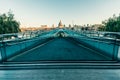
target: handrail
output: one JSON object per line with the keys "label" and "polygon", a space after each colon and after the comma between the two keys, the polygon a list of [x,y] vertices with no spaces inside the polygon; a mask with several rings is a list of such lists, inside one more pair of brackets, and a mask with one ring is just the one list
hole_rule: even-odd
{"label": "handrail", "polygon": [[[29,39],[25,40],[21,42],[22,41],[17,41],[17,43],[11,43],[13,44],[9,43],[5,43],[9,46],[12,45],[16,45],[28,42],[40,40],[38,39],[45,39],[42,37],[43,38],[38,37],[40,38]],[[0,47],[1,47],[1,46],[0,45]]]}
{"label": "handrail", "polygon": [[[51,31],[53,30],[47,31],[43,31],[39,30],[41,31],[29,31],[18,33],[4,34],[0,34],[0,35],[1,40],[0,43],[5,42],[14,41],[18,41],[18,42],[22,40],[24,40],[24,41],[29,39],[30,40],[31,39],[41,36],[39,35],[45,33],[46,34]],[[9,41],[3,39],[7,37],[7,36],[10,37],[8,36],[13,37],[11,36],[16,36],[18,38],[13,39],[9,39]],[[30,38],[28,38],[27,34],[28,35],[29,35]],[[34,37],[31,37],[31,35],[34,35]],[[21,36],[20,38],[18,37]],[[35,35],[36,35],[36,36],[35,37]],[[23,41],[22,41],[22,42],[23,42]]]}
{"label": "handrail", "polygon": [[[110,34],[108,33],[116,34],[120,35],[120,32],[110,32],[96,31],[79,31],[75,30],[77,31],[73,30],[69,30],[71,31],[75,34],[78,35],[78,38],[83,39],[91,40],[100,42],[109,43],[112,44],[110,43],[114,44],[114,43],[118,45],[120,45],[120,39],[115,38],[111,39],[113,38],[109,39],[105,38],[106,37],[102,37],[99,35],[103,35],[107,33]],[[94,35],[91,35],[92,34]],[[98,36],[95,36],[96,35]],[[95,40],[95,39],[96,39],[97,40]],[[109,41],[110,42],[108,42],[108,41]]]}
{"label": "handrail", "polygon": [[[111,42],[110,40],[109,42],[104,40],[104,42],[103,40],[98,38],[96,39],[88,37],[81,37],[83,38],[79,37],[79,39],[83,39],[95,41],[99,42],[103,42],[108,44],[115,44],[120,45],[120,44],[118,44],[116,43],[120,41],[120,40],[115,40],[114,38]],[[110,39],[105,39],[108,40]],[[77,37],[76,36],[76,38],[77,38]]]}

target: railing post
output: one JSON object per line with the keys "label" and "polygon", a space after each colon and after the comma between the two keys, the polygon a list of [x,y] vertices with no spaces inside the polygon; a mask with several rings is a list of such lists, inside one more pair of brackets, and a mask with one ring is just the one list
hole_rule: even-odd
{"label": "railing post", "polygon": [[117,38],[116,40],[115,38],[114,42],[113,46],[114,44],[113,53],[113,59],[116,60],[120,60],[120,46],[117,42]]}
{"label": "railing post", "polygon": [[120,62],[120,46],[119,44],[118,51],[118,59]]}
{"label": "railing post", "polygon": [[2,42],[1,53],[2,62],[7,61],[6,50],[6,43],[4,42]]}

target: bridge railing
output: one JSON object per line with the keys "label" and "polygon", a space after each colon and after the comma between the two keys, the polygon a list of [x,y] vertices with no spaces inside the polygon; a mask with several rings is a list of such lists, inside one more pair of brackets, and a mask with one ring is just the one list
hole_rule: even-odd
{"label": "bridge railing", "polygon": [[[51,37],[49,36],[45,36],[48,34],[49,34],[50,31],[35,31],[37,32],[32,32],[20,33],[6,34],[4,34],[0,35],[1,38],[0,43],[0,61],[5,61],[12,56],[13,56],[21,52],[22,51],[23,51],[29,48],[33,47],[39,43],[40,44],[47,40],[47,39]],[[14,37],[13,38],[13,39],[10,38]]]}
{"label": "bridge railing", "polygon": [[71,36],[78,39],[79,42],[93,48],[94,49],[101,51],[103,54],[108,56],[115,60],[120,60],[120,32],[107,32],[93,31],[73,31],[73,34],[69,35]]}
{"label": "bridge railing", "polygon": [[76,30],[75,32],[81,35],[92,38],[100,38],[107,39],[116,40],[114,39],[119,40],[120,40],[120,32],[109,32],[105,31],[107,32],[103,31],[96,31],[92,30],[94,31],[90,30],[92,31],[88,30]]}
{"label": "bridge railing", "polygon": [[0,34],[0,42],[4,41],[5,42],[13,41],[20,40],[30,39],[44,35],[48,34],[50,31],[53,31],[51,30],[39,30],[35,31],[27,31],[18,33],[4,34]]}

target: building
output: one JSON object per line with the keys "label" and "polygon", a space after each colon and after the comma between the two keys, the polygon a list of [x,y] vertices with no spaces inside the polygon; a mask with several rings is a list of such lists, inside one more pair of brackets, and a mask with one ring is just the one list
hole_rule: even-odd
{"label": "building", "polygon": [[64,28],[64,26],[61,21],[61,19],[58,25],[58,28]]}
{"label": "building", "polygon": [[41,25],[41,28],[44,29],[48,28],[48,26],[46,25]]}
{"label": "building", "polygon": [[95,24],[93,25],[92,26],[92,30],[98,31],[99,27],[102,27],[102,24]]}

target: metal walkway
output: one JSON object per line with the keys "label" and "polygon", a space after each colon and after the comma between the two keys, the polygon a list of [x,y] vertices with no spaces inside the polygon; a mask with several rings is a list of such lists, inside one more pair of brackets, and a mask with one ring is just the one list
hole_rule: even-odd
{"label": "metal walkway", "polygon": [[76,42],[75,40],[71,40],[70,38],[56,38],[54,39],[42,44],[43,45],[39,45],[31,49],[19,54],[19,55],[13,57],[8,60],[9,61],[13,61],[24,62],[28,61],[26,62],[31,61],[83,61],[81,60],[86,61],[97,61],[102,60],[100,61],[112,60],[111,58],[106,56],[99,52],[85,46]]}

